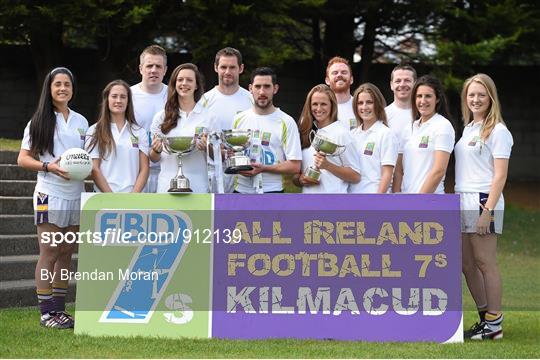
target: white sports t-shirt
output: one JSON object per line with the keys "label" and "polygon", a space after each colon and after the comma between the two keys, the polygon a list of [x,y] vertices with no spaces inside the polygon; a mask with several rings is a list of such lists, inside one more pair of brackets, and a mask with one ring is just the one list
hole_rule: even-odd
{"label": "white sports t-shirt", "polygon": [[[253,101],[251,93],[245,89],[241,87],[232,95],[226,95],[220,92],[217,86],[211,90],[204,94],[200,101],[208,110],[213,116],[217,122],[215,126],[217,130],[228,130],[232,129],[234,117],[239,113],[252,107]],[[227,174],[223,173],[224,189],[225,193],[232,193],[234,189],[234,175]],[[213,166],[213,160],[209,160],[211,166]],[[212,190],[217,192],[217,186]]]}
{"label": "white sports t-shirt", "polygon": [[245,89],[241,87],[232,95],[226,95],[220,92],[217,87],[217,86],[204,94],[200,101],[202,102],[204,107],[208,109],[209,113],[213,115],[217,121],[216,128],[220,130],[228,130],[232,129],[234,117],[239,113],[250,108],[253,103],[253,99],[251,93]]}
{"label": "white sports t-shirt", "polygon": [[[89,151],[92,159],[101,159],[100,165],[100,169],[103,175],[113,192],[131,192],[134,186],[140,170],[139,153],[142,152],[148,156],[149,147],[146,140],[147,134],[145,129],[136,125],[131,127],[127,120],[122,129],[118,129],[115,123],[111,122],[111,131],[115,144],[113,152],[101,158],[99,152],[98,143],[93,149],[89,149],[89,143],[92,136],[94,136],[96,125],[92,125],[87,132],[87,151]],[[100,192],[98,187],[94,184],[94,191]]]}
{"label": "white sports t-shirt", "polygon": [[485,142],[481,140],[481,131],[482,123],[477,123],[471,122],[464,128],[462,137],[455,146],[455,160],[456,164],[455,171],[456,182],[455,189],[456,192],[478,192],[489,193],[494,175],[494,159],[509,159],[513,142],[512,136],[506,126],[500,123],[495,126]]}
{"label": "white sports t-shirt", "polygon": [[[338,166],[349,167],[360,174],[360,161],[354,146],[352,136],[346,127],[341,122],[337,121],[317,131],[319,133],[333,142],[338,145],[345,145],[345,150],[341,155],[335,156],[327,156],[328,161]],[[349,184],[325,169],[321,169],[321,175],[319,180],[320,184],[311,186],[305,186],[301,189],[303,193],[347,193],[347,188]],[[317,151],[311,146],[302,150],[302,172],[314,164],[314,155]]]}
{"label": "white sports t-shirt", "polygon": [[392,131],[398,142],[400,142],[404,133],[408,130],[405,128],[410,128],[413,121],[412,112],[412,108],[406,109],[399,108],[394,102],[393,102],[385,108],[385,112],[387,117],[388,126]]}
{"label": "white sports t-shirt", "polygon": [[[252,144],[250,151],[250,156],[256,161],[268,165],[273,165],[284,161],[293,160],[302,160],[302,154],[298,129],[294,120],[288,115],[278,108],[273,113],[266,115],[258,115],[251,109],[239,113],[235,118],[233,126],[234,129],[250,129],[253,131]],[[263,192],[279,191],[283,190],[283,182],[282,175],[265,172],[262,173],[263,188]],[[253,182],[253,177],[247,177],[238,175],[235,190],[241,193],[255,193],[256,191]]]}
{"label": "white sports t-shirt", "polygon": [[[454,130],[449,120],[437,113],[425,123],[420,124],[420,120],[416,120],[413,124],[412,129],[408,128],[403,139],[399,152],[403,154],[403,170],[404,174],[403,178],[402,189],[402,193],[419,193],[424,182],[434,163],[434,151],[444,151],[450,153],[453,151],[455,136]],[[434,193],[444,194],[444,175]]]}
{"label": "white sports t-shirt", "polygon": [[[166,134],[162,133],[161,128],[164,118],[164,110],[157,113],[154,117],[151,129],[152,134],[169,137],[180,136],[193,136],[202,133],[203,129],[210,131],[215,130],[212,126],[215,122],[203,107],[201,103],[197,103],[191,113],[187,117],[185,112],[181,111],[177,126]],[[193,151],[182,156],[183,172],[190,182],[190,186],[194,193],[208,193],[208,178],[206,157],[206,153],[195,148]],[[178,170],[178,162],[176,153],[170,154],[164,149],[162,150],[160,161],[161,168],[158,180],[157,193],[166,193],[170,187],[170,181],[176,174]]]}
{"label": "white sports t-shirt", "polygon": [[[55,113],[56,117],[56,126],[54,136],[54,156],[47,152],[43,155],[39,155],[39,160],[43,162],[53,162],[57,159],[67,150],[73,148],[84,148],[85,136],[88,127],[88,123],[85,117],[69,108],[69,113],[67,122],[61,113]],[[81,194],[84,190],[84,181],[66,180],[50,172],[39,171],[35,191],[40,192],[63,199],[68,200],[80,199]],[[30,137],[29,133],[30,123],[29,121],[24,131],[21,148],[30,151]]]}
{"label": "white sports t-shirt", "polygon": [[364,131],[362,126],[352,130],[351,134],[354,140],[355,151],[360,155],[360,169],[361,179],[359,183],[349,185],[349,193],[377,193],[381,181],[382,171],[382,166],[387,165],[395,166],[398,154],[398,142],[391,130],[380,121],[376,121],[369,129]]}
{"label": "white sports t-shirt", "polygon": [[[138,125],[144,128],[148,134],[148,146],[150,147],[152,142],[151,133],[151,127],[154,115],[160,111],[164,110],[167,98],[167,93],[168,89],[167,85],[163,84],[162,89],[159,93],[156,94],[148,93],[142,90],[139,83],[130,87],[132,93],[135,119]],[[159,171],[159,163],[154,163],[150,160],[150,167],[156,169],[153,171]]]}
{"label": "white sports t-shirt", "polygon": [[338,103],[338,121],[342,122],[345,127],[351,130],[357,127],[357,123],[355,115],[353,109],[353,100],[352,95],[347,102],[343,103]]}

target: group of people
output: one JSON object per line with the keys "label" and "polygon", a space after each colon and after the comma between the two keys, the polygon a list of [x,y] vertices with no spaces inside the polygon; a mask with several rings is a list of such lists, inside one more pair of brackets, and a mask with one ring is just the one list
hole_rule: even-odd
{"label": "group of people", "polygon": [[[168,68],[166,53],[161,47],[152,44],[141,53],[139,69],[143,80],[132,87],[122,80],[111,81],[103,90],[99,119],[90,128],[86,119],[68,107],[74,93],[75,81],[71,71],[62,67],[53,69],[45,78],[37,110],[26,127],[18,161],[19,165],[39,173],[34,196],[38,239],[44,231],[78,231],[80,202],[84,182],[71,180],[59,164],[59,156],[68,148],[79,147],[89,150],[93,163],[92,177],[97,192],[166,192],[179,167],[175,156],[162,142],[165,136],[198,136],[196,149],[183,158],[183,170],[195,193],[216,192],[215,178],[222,179],[224,191],[230,193],[283,193],[283,175],[291,175],[294,183],[306,193],[444,193],[444,179],[451,153],[455,151],[455,191],[461,195],[463,272],[478,309],[480,321],[464,333],[467,339],[502,338],[501,279],[496,260],[497,233],[501,235],[504,205],[503,192],[513,140],[502,119],[496,87],[489,75],[478,74],[465,81],[460,99],[465,129],[457,144],[443,86],[437,78],[427,74],[419,78],[411,65],[396,65],[390,76],[390,87],[395,98],[388,107],[379,88],[371,83],[360,84],[351,95],[353,79],[351,66],[345,58],[333,57],[326,68],[325,83],[314,86],[307,95],[298,122],[274,105],[273,99],[279,88],[276,73],[269,67],[259,67],[252,72],[248,91],[239,86],[239,77],[244,70],[242,55],[237,49],[228,47],[217,51],[214,67],[219,84],[205,94],[201,75],[196,65],[187,62],[174,68],[167,85],[162,82]],[[42,326],[54,328],[72,328],[74,320],[65,310],[66,281],[55,280],[51,283],[40,278],[41,269],[56,270],[70,266],[73,243],[53,247],[40,241],[40,255],[36,270],[36,283]],[[250,129],[251,145],[247,151],[253,169],[240,171],[237,175],[215,174],[215,157],[208,156],[208,134],[232,129]],[[320,138],[330,144],[335,153],[325,151],[318,145]],[[320,176],[311,176],[313,168]]]}

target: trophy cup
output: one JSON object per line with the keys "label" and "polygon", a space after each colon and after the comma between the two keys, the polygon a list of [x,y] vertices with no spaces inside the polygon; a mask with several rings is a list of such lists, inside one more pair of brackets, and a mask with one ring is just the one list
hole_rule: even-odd
{"label": "trophy cup", "polygon": [[240,171],[248,171],[253,169],[251,162],[249,157],[243,154],[244,150],[250,146],[251,137],[252,133],[251,130],[235,129],[223,131],[223,141],[225,148],[234,150],[234,155],[226,159],[225,166],[226,166],[225,173],[228,174],[236,174]]}
{"label": "trophy cup", "polygon": [[164,147],[167,152],[176,154],[178,161],[178,170],[176,176],[171,179],[169,193],[185,193],[192,192],[188,178],[184,176],[182,169],[182,156],[183,156],[191,152],[195,148],[196,142],[196,137],[192,136],[179,136],[175,137],[161,137]]}
{"label": "trophy cup", "polygon": [[[316,151],[324,153],[327,156],[338,156],[342,154],[345,149],[345,145],[338,145],[329,140],[329,139],[318,133],[314,137],[311,144]],[[316,166],[312,165],[305,170],[304,176],[316,181],[320,179],[321,172]]]}

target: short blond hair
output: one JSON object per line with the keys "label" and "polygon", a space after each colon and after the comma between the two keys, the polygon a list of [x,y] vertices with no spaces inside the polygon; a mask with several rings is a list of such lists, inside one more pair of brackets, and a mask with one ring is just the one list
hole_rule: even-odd
{"label": "short blond hair", "polygon": [[162,56],[164,59],[164,64],[166,67],[167,63],[167,57],[166,52],[161,46],[157,45],[154,44],[149,46],[144,49],[140,55],[140,62],[141,66],[144,62],[144,59],[145,55],[149,54],[150,55],[155,55]]}

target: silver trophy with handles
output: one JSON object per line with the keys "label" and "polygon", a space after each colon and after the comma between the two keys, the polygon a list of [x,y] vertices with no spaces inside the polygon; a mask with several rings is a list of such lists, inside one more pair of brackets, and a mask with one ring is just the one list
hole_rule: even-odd
{"label": "silver trophy with handles", "polygon": [[[342,154],[345,150],[345,145],[339,145],[333,142],[320,133],[316,133],[312,141],[311,145],[317,152],[321,152],[328,156],[338,156]],[[309,178],[315,181],[319,181],[321,175],[321,171],[316,166],[312,165],[305,170],[304,176]]]}
{"label": "silver trophy with handles", "polygon": [[170,180],[170,187],[168,191],[170,193],[191,193],[190,182],[188,178],[184,176],[182,168],[182,157],[190,153],[195,149],[197,138],[197,136],[181,136],[167,137],[163,136],[161,137],[164,148],[167,152],[176,154],[178,162],[178,170],[176,176]]}
{"label": "silver trophy with handles", "polygon": [[222,141],[226,149],[231,149],[234,153],[234,155],[226,159],[225,164],[225,174],[236,174],[241,171],[248,171],[253,169],[250,158],[243,153],[250,146],[251,142],[252,130],[236,129],[231,130],[223,130]]}

